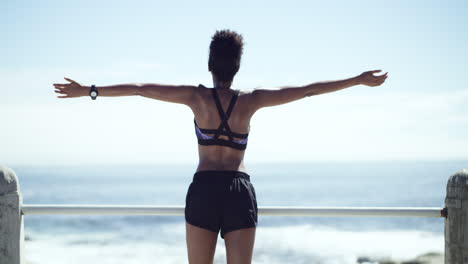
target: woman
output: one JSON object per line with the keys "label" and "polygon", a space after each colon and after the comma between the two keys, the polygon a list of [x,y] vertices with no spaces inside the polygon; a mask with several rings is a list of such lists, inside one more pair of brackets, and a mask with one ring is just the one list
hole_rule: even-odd
{"label": "woman", "polygon": [[174,103],[184,104],[190,107],[194,114],[195,133],[198,139],[199,164],[187,192],[185,212],[186,228],[186,239],[189,263],[212,263],[214,256],[218,233],[221,229],[221,237],[225,240],[227,260],[229,264],[240,263],[251,263],[258,213],[255,190],[243,162],[252,115],[261,108],[283,104],[307,97],[336,91],[356,85],[379,86],[386,80],[388,74],[373,76],[381,70],[368,71],[352,78],[335,81],[320,82],[298,87],[284,87],[276,90],[258,89],[248,92],[230,89],[233,79],[239,69],[243,47],[243,37],[231,30],[216,31],[211,41],[208,68],[212,75],[214,88],[208,88],[204,86],[147,84],[127,84],[95,87],[83,86],[73,80],[64,78],[71,83],[54,85],[59,98],[70,98],[90,95],[94,99],[98,96],[124,96],[137,95]]}

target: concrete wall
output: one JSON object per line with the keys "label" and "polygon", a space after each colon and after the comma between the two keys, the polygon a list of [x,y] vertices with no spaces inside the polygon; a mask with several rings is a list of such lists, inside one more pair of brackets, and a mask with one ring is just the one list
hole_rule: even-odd
{"label": "concrete wall", "polygon": [[448,214],[445,223],[445,264],[468,264],[468,170],[464,169],[456,173],[449,178],[447,185],[447,193],[445,202]]}
{"label": "concrete wall", "polygon": [[24,264],[24,232],[23,217],[20,211],[22,203],[22,198],[19,189],[18,179],[15,173],[10,168],[0,165],[0,264]]}

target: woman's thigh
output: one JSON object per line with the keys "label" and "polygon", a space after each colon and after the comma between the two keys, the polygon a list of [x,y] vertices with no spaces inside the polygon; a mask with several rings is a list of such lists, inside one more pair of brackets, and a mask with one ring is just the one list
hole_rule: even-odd
{"label": "woman's thigh", "polygon": [[253,251],[255,239],[256,226],[251,228],[246,228],[233,231],[226,233],[224,237],[226,249],[227,264],[250,264],[252,260]]}
{"label": "woman's thigh", "polygon": [[217,241],[218,232],[215,232],[192,225],[186,222],[186,239],[188,255],[189,264],[208,264],[213,262]]}

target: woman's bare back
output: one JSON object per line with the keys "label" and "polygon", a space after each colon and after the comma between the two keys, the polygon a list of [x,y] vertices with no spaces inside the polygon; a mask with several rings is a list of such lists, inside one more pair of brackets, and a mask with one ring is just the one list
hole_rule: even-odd
{"label": "woman's bare back", "polygon": [[[197,123],[200,128],[211,129],[217,129],[221,123],[221,118],[216,106],[211,89],[217,89],[217,93],[219,97],[222,108],[225,113],[230,101],[235,92],[233,89],[226,89],[208,88],[201,86],[197,88],[195,103],[191,107]],[[224,146],[214,145],[207,146],[203,145],[198,145],[199,157],[199,164],[197,170],[229,170],[246,171],[243,161],[245,150],[240,150]],[[243,134],[249,133],[251,116],[254,114],[253,107],[249,106],[250,92],[241,92],[238,97],[231,114],[228,120],[228,124],[232,132]],[[220,135],[219,139],[229,139],[224,135]]]}

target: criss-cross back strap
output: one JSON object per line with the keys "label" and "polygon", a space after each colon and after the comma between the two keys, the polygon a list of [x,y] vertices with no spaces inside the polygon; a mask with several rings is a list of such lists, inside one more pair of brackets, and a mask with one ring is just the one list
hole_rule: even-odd
{"label": "criss-cross back strap", "polygon": [[226,133],[231,141],[233,140],[232,132],[229,126],[227,121],[229,118],[232,112],[234,106],[236,102],[238,95],[239,92],[237,90],[231,98],[228,108],[226,112],[226,113],[223,111],[221,103],[219,97],[217,93],[216,88],[213,88],[212,91],[215,103],[218,110],[219,116],[220,114],[221,123],[217,130],[217,131],[214,136],[215,138],[219,138],[220,134],[222,131],[226,131]]}

